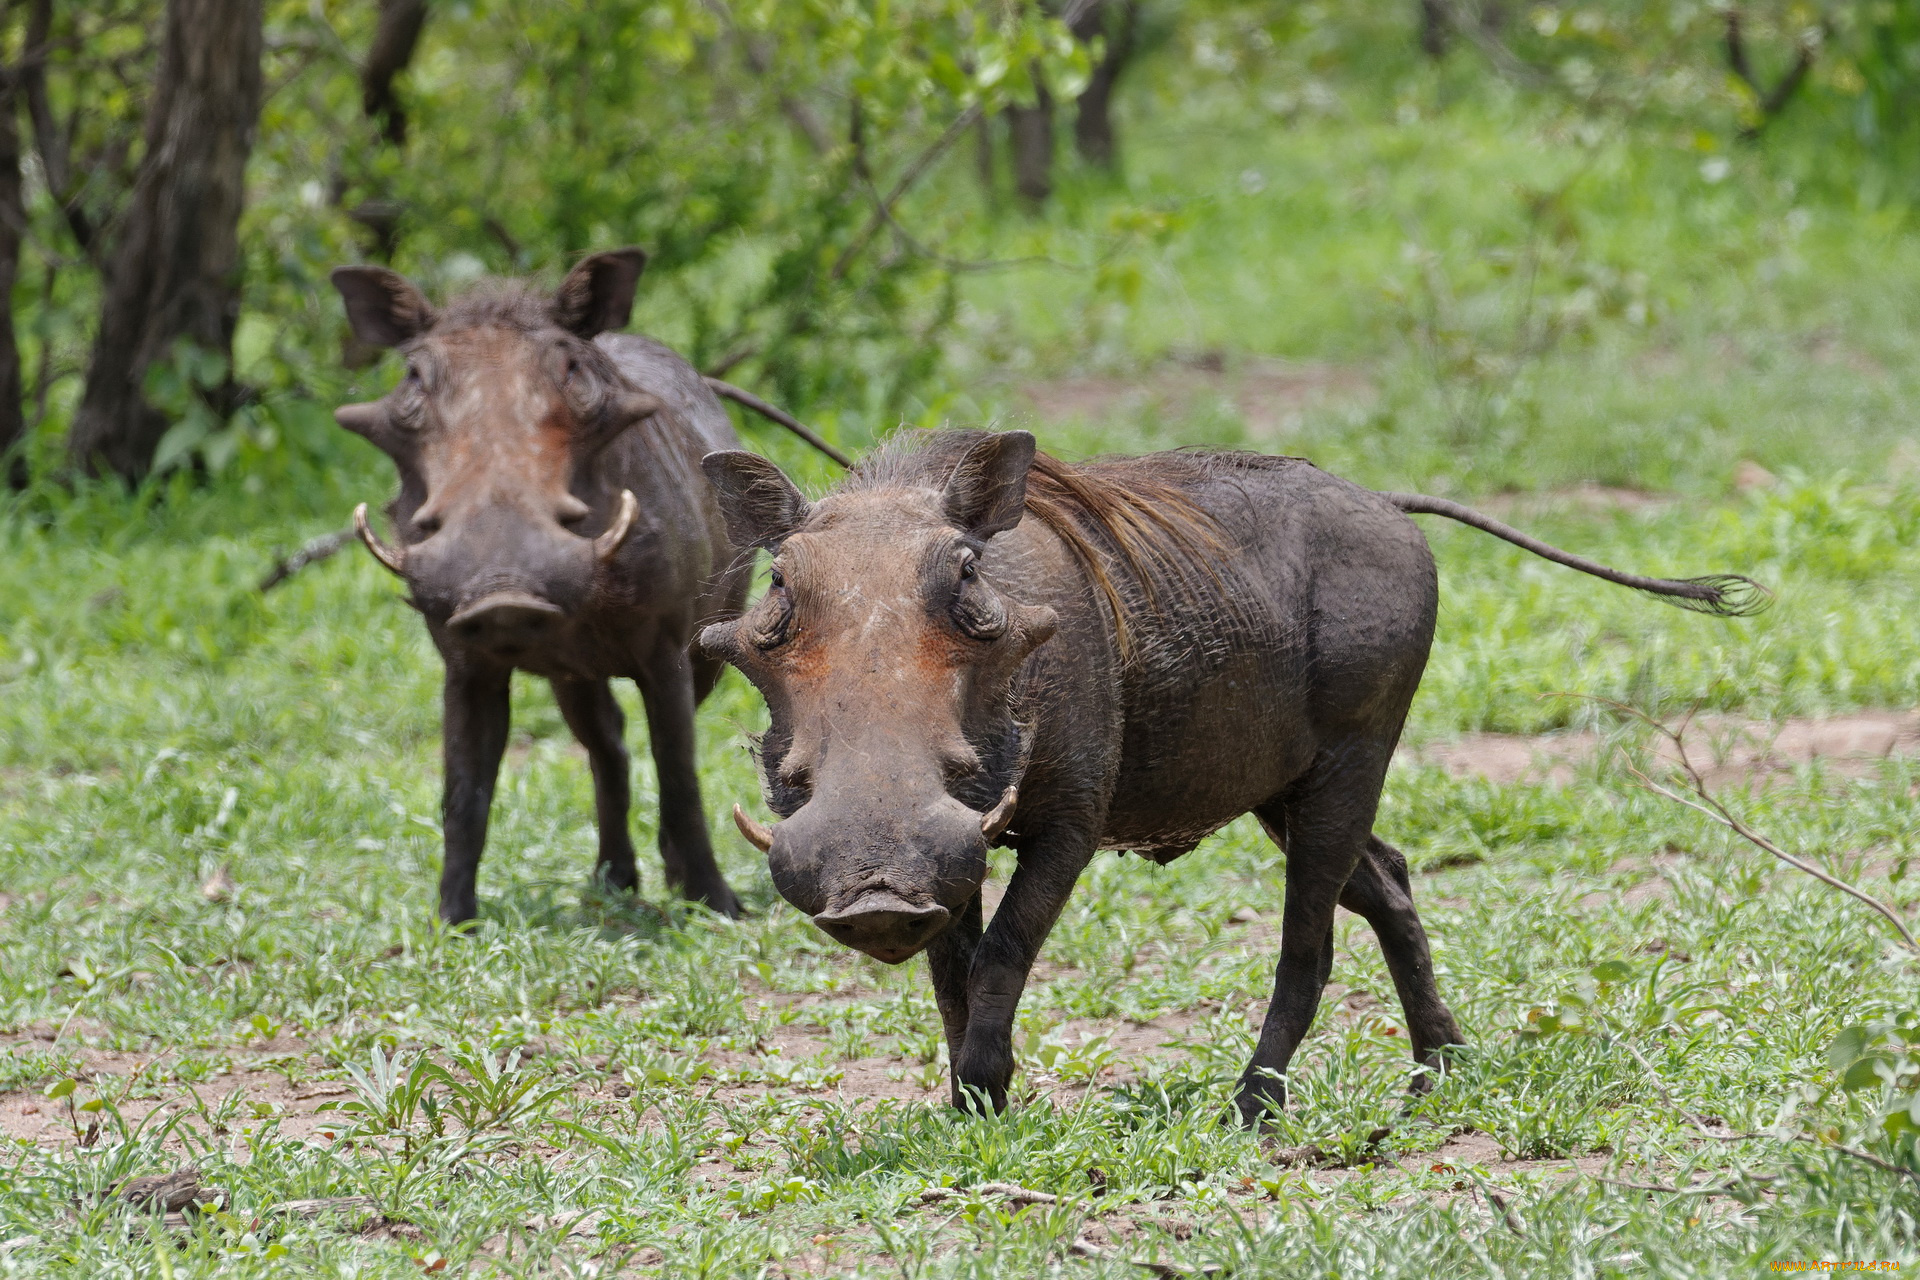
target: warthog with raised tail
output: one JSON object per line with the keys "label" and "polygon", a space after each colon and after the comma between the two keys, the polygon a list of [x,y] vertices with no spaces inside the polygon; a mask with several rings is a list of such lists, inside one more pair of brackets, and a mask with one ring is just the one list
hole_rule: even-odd
{"label": "warthog with raised tail", "polygon": [[402,350],[407,370],[398,387],[376,402],[341,407],[337,420],[390,454],[400,471],[400,494],[388,508],[398,545],[381,542],[359,508],[355,525],[374,556],[404,580],[445,663],[442,918],[453,924],[471,919],[492,794],[509,730],[509,678],[516,667],[548,678],[565,720],[588,753],[595,787],[601,880],[621,890],[636,887],[623,716],[609,685],[612,676],[635,679],[645,706],[660,790],[659,845],[671,885],[731,916],[739,904],[715,864],[695,770],[694,715],[721,666],[689,652],[697,624],[739,612],[749,578],[699,468],[703,453],[738,446],[727,415],[697,372],[670,349],[645,337],[610,334],[627,322],[645,254],[628,249],[587,257],[551,297],[515,286],[489,286],[436,312],[410,281],[381,267],[341,268],[332,275],[361,341]]}
{"label": "warthog with raised tail", "polygon": [[[1187,451],[1070,466],[1036,453],[1030,434],[950,431],[896,442],[867,459],[828,496],[810,503],[771,462],[729,451],[706,458],[735,543],[772,551],[771,589],[751,611],[702,631],[701,646],[738,666],[765,695],[772,723],[758,746],[769,805],[783,820],[768,828],[735,809],[743,834],[767,852],[775,887],[833,938],[895,964],[925,949],[951,1052],[955,1104],[1006,1102],[1016,1007],[1037,952],[1095,850],[1122,848],[1164,864],[1240,815],[1254,812],[1287,855],[1283,930],[1272,1002],[1236,1097],[1248,1122],[1284,1101],[1283,1075],[1316,1010],[1330,968],[1335,903],[1362,915],[1376,931],[1405,1011],[1415,1058],[1432,1067],[1461,1034],[1437,990],[1403,855],[1371,832],[1384,777],[1429,652],[1437,605],[1436,565],[1408,510],[1445,513],[1598,575],[1722,614],[1760,607],[1766,594],[1744,579],[1657,580],[1626,575],[1554,550],[1450,502],[1367,491],[1296,459]],[[983,932],[981,887],[993,843],[1017,850],[1018,867]]]}

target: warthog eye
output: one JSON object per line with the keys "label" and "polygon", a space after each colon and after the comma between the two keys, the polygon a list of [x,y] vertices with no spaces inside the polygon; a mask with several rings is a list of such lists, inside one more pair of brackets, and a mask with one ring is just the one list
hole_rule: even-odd
{"label": "warthog eye", "polygon": [[783,571],[775,566],[771,571],[769,589],[763,602],[756,612],[772,611],[773,616],[757,623],[752,636],[754,645],[763,650],[775,648],[789,638],[793,613],[792,601],[787,591]]}
{"label": "warthog eye", "polygon": [[959,573],[960,582],[949,613],[957,628],[970,637],[981,640],[996,640],[1006,633],[1007,617],[1004,604],[978,577],[978,568],[976,558],[969,552],[964,556]]}
{"label": "warthog eye", "polygon": [[416,361],[408,360],[402,382],[395,388],[390,401],[395,419],[401,423],[411,425],[421,414],[425,401],[425,380],[422,372]]}

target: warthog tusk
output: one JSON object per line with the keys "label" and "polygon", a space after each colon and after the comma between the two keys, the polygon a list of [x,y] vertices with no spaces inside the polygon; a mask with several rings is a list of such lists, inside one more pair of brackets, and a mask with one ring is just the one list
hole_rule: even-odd
{"label": "warthog tusk", "polygon": [[1008,787],[998,803],[990,810],[982,815],[981,824],[982,835],[988,842],[992,842],[1004,832],[1010,822],[1018,797],[1018,785]]}
{"label": "warthog tusk", "polygon": [[770,828],[747,815],[737,802],[733,808],[733,817],[736,825],[743,837],[764,853],[770,851],[773,835]]}
{"label": "warthog tusk", "polygon": [[405,550],[392,548],[383,543],[371,528],[367,518],[367,504],[363,502],[356,507],[353,514],[354,527],[360,539],[375,558],[385,567],[398,576],[404,574]]}
{"label": "warthog tusk", "polygon": [[620,503],[612,523],[594,542],[594,551],[597,559],[603,562],[611,560],[625,542],[631,531],[638,513],[638,503],[631,491],[622,489]]}

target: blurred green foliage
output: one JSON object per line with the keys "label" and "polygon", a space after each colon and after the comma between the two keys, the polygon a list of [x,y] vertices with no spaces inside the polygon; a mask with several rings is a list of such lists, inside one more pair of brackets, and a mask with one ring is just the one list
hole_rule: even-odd
{"label": "blurred green foliage", "polygon": [[[346,392],[340,311],[325,276],[334,265],[378,255],[442,294],[489,274],[553,276],[587,250],[638,243],[652,254],[646,288],[653,325],[700,366],[743,364],[757,383],[800,410],[829,401],[874,417],[929,373],[952,302],[952,273],[882,210],[891,188],[951,147],[956,124],[1034,93],[1034,75],[1067,92],[1085,75],[1085,53],[1056,21],[1026,3],[971,4],[961,0],[812,0],[721,5],[695,0],[472,0],[434,5],[401,90],[412,123],[404,149],[388,144],[361,111],[359,60],[372,35],[375,7],[360,0],[269,0],[267,96],[250,169],[245,304],[233,364],[256,399],[231,425],[195,421],[180,390],[201,380],[191,352],[160,372],[154,403],[181,416],[162,461],[198,460],[210,470],[283,445],[325,454],[339,447],[305,403],[335,404]],[[98,291],[93,264],[128,193],[162,5],[156,0],[119,0],[98,11],[62,5],[49,49],[50,110],[74,157],[72,190],[35,189],[31,261],[15,300],[47,405],[37,415],[40,453],[51,458],[77,392]],[[92,236],[72,225],[61,205],[76,208]]]}
{"label": "blurred green foliage", "polygon": [[[412,124],[404,147],[388,145],[362,111],[359,74],[377,14],[368,0],[267,0],[267,86],[245,215],[246,291],[233,368],[255,396],[227,423],[194,411],[192,354],[162,369],[150,394],[180,422],[161,463],[253,472],[292,451],[317,460],[352,455],[324,414],[361,383],[325,273],[338,263],[380,255],[440,293],[493,273],[555,276],[575,255],[628,242],[650,250],[639,326],[855,438],[950,407],[940,386],[961,371],[969,269],[1026,260],[1017,215],[970,187],[965,121],[1032,98],[1039,79],[1063,102],[1084,82],[1089,58],[1048,7],[1021,0],[605,0],[454,0],[435,4],[399,92]],[[1909,123],[1920,84],[1920,16],[1892,0],[1761,0],[1736,6],[1688,0],[1441,4],[1456,34],[1438,65],[1420,55],[1411,0],[1336,5],[1275,0],[1149,0],[1123,112],[1123,135],[1156,128],[1162,117],[1234,119],[1227,129],[1292,135],[1286,163],[1314,165],[1315,121],[1375,122],[1379,138],[1330,157],[1356,174],[1386,163],[1425,174],[1485,154],[1471,132],[1522,117],[1564,162],[1531,166],[1499,220],[1518,223],[1476,267],[1508,278],[1507,298],[1475,297],[1433,229],[1400,215],[1391,237],[1416,246],[1401,267],[1355,261],[1350,320],[1302,327],[1322,354],[1383,317],[1367,296],[1384,283],[1390,317],[1456,378],[1448,415],[1458,436],[1523,389],[1515,371],[1552,346],[1608,320],[1646,327],[1673,309],[1672,286],[1630,245],[1606,242],[1587,215],[1598,183],[1643,201],[1695,168],[1710,186],[1749,162],[1740,139],[1765,125],[1753,151],[1775,180],[1840,203],[1903,213],[1919,176]],[[97,269],[138,162],[162,0],[105,0],[48,8],[45,131],[58,154],[29,164],[30,239],[16,296],[39,469],[52,466],[81,382],[99,298]],[[1169,201],[1127,173],[1073,174],[1046,218],[1070,223],[1076,240],[1032,246],[1053,271],[1004,274],[1049,307],[1090,282],[1099,305],[1053,315],[1080,353],[1099,357],[1110,315],[1151,306],[1151,259],[1173,244],[1196,244],[1192,201]],[[1417,122],[1452,113],[1466,154],[1403,167]],[[1809,73],[1769,116],[1762,100],[1804,56]],[[1729,14],[1738,13],[1745,79],[1728,56]],[[1336,219],[1373,203],[1364,190],[1319,212]],[[24,50],[30,19],[14,12],[7,40]],[[1279,177],[1246,169],[1242,184],[1272,185]],[[1208,149],[1179,154],[1204,168]]]}

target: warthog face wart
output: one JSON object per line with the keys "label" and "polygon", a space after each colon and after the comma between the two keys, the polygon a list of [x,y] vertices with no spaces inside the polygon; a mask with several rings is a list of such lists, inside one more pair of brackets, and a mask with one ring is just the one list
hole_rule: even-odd
{"label": "warthog face wart", "polygon": [[718,453],[705,459],[736,544],[768,547],[773,553],[770,590],[743,618],[705,628],[700,644],[738,666],[763,693],[773,717],[760,752],[772,806],[786,817],[769,830],[742,817],[742,830],[767,852],[775,887],[831,936],[883,961],[898,964],[920,951],[975,896],[986,873],[986,853],[1014,815],[1027,740],[1011,698],[1012,679],[1030,653],[1056,631],[1054,610],[1007,600],[981,563],[986,541],[1020,522],[1034,444],[1025,432],[986,437],[953,471],[943,487],[847,492],[810,505],[775,467],[750,453]]}

